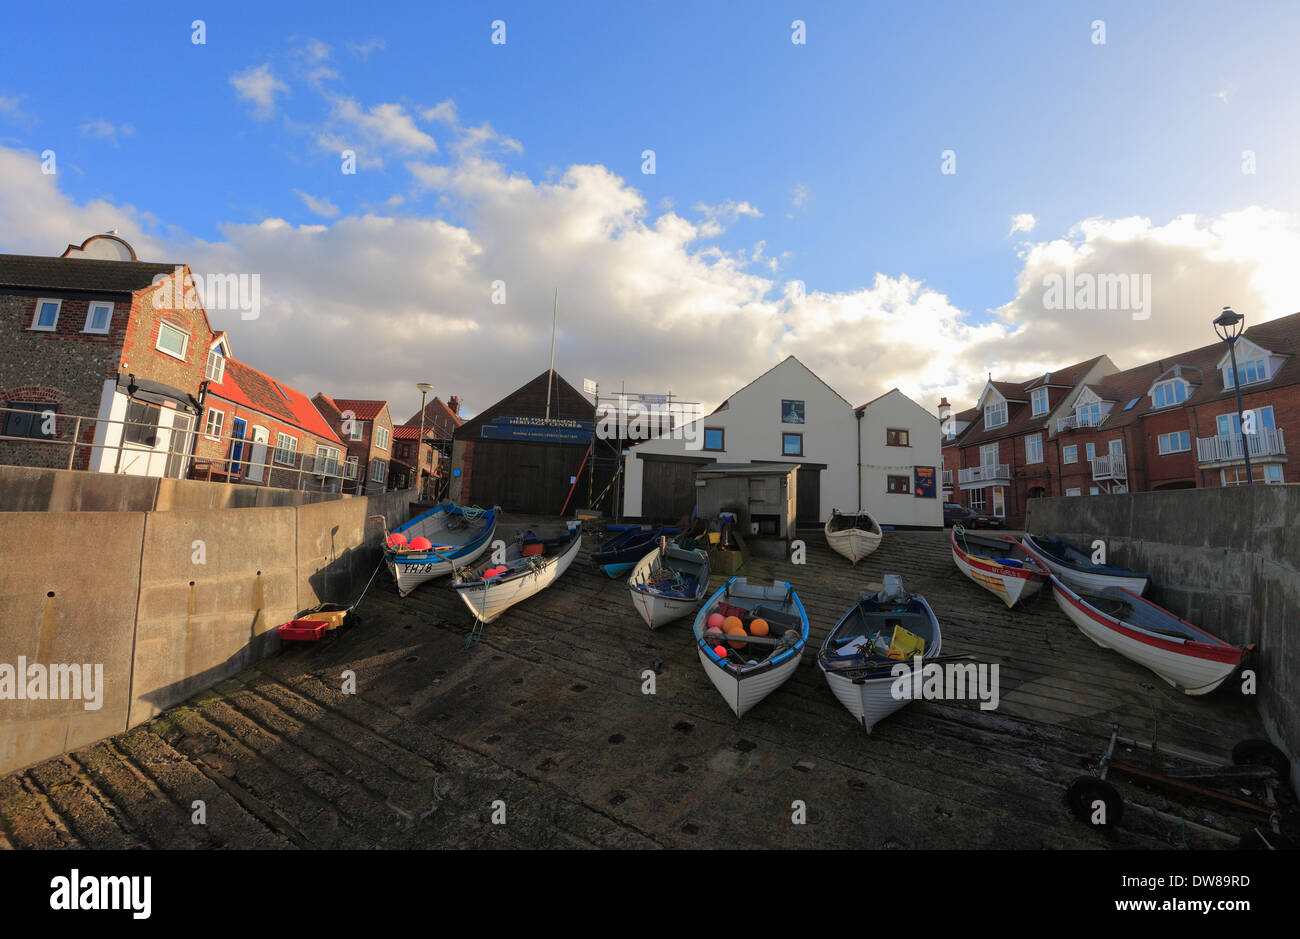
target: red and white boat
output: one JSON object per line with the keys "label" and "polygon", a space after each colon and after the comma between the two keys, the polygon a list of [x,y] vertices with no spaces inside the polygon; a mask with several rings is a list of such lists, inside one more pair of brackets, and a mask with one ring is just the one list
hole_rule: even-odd
{"label": "red and white boat", "polygon": [[975,583],[995,594],[1010,608],[1023,599],[1027,599],[1041,590],[1047,581],[1048,571],[1041,565],[1010,535],[978,535],[955,527],[950,533],[953,558],[957,568]]}
{"label": "red and white boat", "polygon": [[1194,626],[1126,588],[1107,588],[1093,593],[1082,587],[1078,593],[1053,574],[1050,578],[1058,606],[1083,634],[1100,646],[1112,649],[1152,671],[1176,689],[1189,695],[1202,695],[1212,691],[1228,678],[1240,663],[1244,650]]}

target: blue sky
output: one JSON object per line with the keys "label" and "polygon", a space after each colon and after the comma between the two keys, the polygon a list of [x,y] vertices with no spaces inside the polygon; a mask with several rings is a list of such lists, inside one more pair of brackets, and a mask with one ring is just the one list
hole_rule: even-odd
{"label": "blue sky", "polygon": [[[769,298],[790,278],[834,295],[870,288],[877,273],[923,281],[974,324],[995,320],[987,311],[1015,301],[1025,242],[1064,238],[1082,219],[1145,217],[1158,227],[1187,212],[1212,218],[1254,206],[1295,213],[1300,160],[1294,39],[1300,32],[1300,5],[1256,3],[744,4],[672,4],[270,4],[23,5],[7,13],[11,43],[0,79],[0,145],[21,151],[59,153],[58,192],[74,206],[99,200],[136,209],[140,227],[166,244],[221,243],[229,227],[280,218],[298,227],[373,213],[481,226],[462,192],[414,188],[405,162],[449,163],[454,141],[435,120],[418,123],[438,144],[437,153],[388,153],[382,166],[343,176],[337,153],[315,144],[342,96],[364,110],[389,102],[412,114],[452,100],[463,128],[485,122],[521,148],[496,147],[491,159],[537,184],[559,179],[570,165],[599,164],[644,198],[647,223],[669,209],[698,222],[697,205],[747,204],[761,213],[736,215],[709,241],[723,250],[778,258]],[[284,88],[260,120],[230,79],[264,65]],[[1035,216],[1033,232],[1008,233],[1018,212]],[[301,193],[337,206],[338,215],[313,213]],[[494,19],[506,21],[506,45],[488,41]],[[794,19],[806,21],[807,45],[790,43]],[[956,175],[941,174],[941,153],[956,150]],[[194,18],[206,23],[206,45],[189,42]],[[656,150],[656,174],[640,172],[645,148]],[[1246,149],[1257,153],[1257,173],[1240,171]],[[1105,20],[1106,44],[1093,43],[1093,20]]]}

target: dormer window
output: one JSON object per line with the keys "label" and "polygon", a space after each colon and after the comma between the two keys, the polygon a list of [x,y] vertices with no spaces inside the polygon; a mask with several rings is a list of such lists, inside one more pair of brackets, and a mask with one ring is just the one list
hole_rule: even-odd
{"label": "dormer window", "polygon": [[1076,410],[1077,425],[1080,427],[1093,427],[1098,426],[1101,422],[1101,407],[1099,403],[1095,403],[1087,405],[1079,406]]}
{"label": "dormer window", "polygon": [[1049,407],[1049,391],[1045,386],[1034,390],[1031,395],[1032,407],[1032,415],[1037,416],[1048,413]]}
{"label": "dormer window", "polygon": [[1188,396],[1188,386],[1186,382],[1180,379],[1173,379],[1157,383],[1152,389],[1151,394],[1154,409],[1165,408],[1185,402]]}
{"label": "dormer window", "polygon": [[999,401],[985,405],[984,414],[985,425],[986,429],[990,429],[1003,426],[1007,423],[1007,405],[1005,401]]}
{"label": "dormer window", "polygon": [[[1268,357],[1262,357],[1239,362],[1237,368],[1237,374],[1240,384],[1244,385],[1270,380]],[[1223,368],[1224,389],[1233,388],[1231,364]]]}

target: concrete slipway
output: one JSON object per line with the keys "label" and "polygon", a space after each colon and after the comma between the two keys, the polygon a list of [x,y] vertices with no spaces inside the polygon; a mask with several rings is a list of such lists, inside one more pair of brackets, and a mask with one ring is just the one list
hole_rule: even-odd
{"label": "concrete slipway", "polygon": [[[810,653],[788,684],[737,721],[703,675],[685,621],[651,633],[630,606],[624,582],[605,579],[586,560],[595,538],[559,583],[486,628],[479,646],[465,650],[471,617],[443,583],[423,587],[403,602],[383,573],[361,608],[365,624],[318,645],[292,648],[131,731],[0,780],[0,847],[597,847],[966,848],[1223,847],[1232,843],[1132,809],[1113,838],[1093,833],[1071,819],[1060,798],[1071,779],[1090,770],[1117,720],[1122,732],[1227,758],[1236,740],[1264,736],[1251,704],[1226,687],[1206,698],[1187,698],[1121,657],[1099,649],[1068,624],[1046,592],[1015,612],[956,574],[944,533],[888,533],[880,550],[855,570],[810,534],[806,566],[751,559],[749,576],[793,580],[813,621],[813,648],[863,587],[894,571],[929,598],[944,624],[944,653],[969,652],[1002,666],[999,709],[981,712],[975,702],[913,702],[867,737],[832,697]],[[1129,786],[1140,801],[1239,833],[1246,826],[1208,806],[1177,805]],[[344,669],[356,671],[356,695],[339,690]],[[646,669],[655,670],[656,694],[641,693]],[[192,823],[195,799],[206,804],[206,825]],[[806,824],[791,823],[796,799],[806,804]],[[505,825],[492,824],[497,800],[505,804]]]}

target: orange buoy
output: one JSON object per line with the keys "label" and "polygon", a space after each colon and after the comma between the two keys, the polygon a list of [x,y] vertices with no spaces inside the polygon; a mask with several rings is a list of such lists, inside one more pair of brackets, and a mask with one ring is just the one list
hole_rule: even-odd
{"label": "orange buoy", "polygon": [[[747,634],[739,619],[734,617],[729,617],[723,628],[724,633],[731,636],[745,637]],[[744,648],[746,644],[742,641],[733,641],[729,642],[731,648],[739,650]]]}
{"label": "orange buoy", "polygon": [[408,541],[405,535],[399,532],[394,532],[388,536],[387,543],[390,548],[399,548],[407,545]]}
{"label": "orange buoy", "polygon": [[421,536],[410,541],[409,546],[412,550],[427,550],[431,548],[432,544],[430,540]]}
{"label": "orange buoy", "polygon": [[739,629],[743,630],[743,622],[739,617],[733,616],[727,616],[722,622],[723,632],[731,632],[735,629]]}
{"label": "orange buoy", "polygon": [[760,618],[752,620],[749,630],[753,636],[766,637],[769,633],[769,624],[764,620]]}

